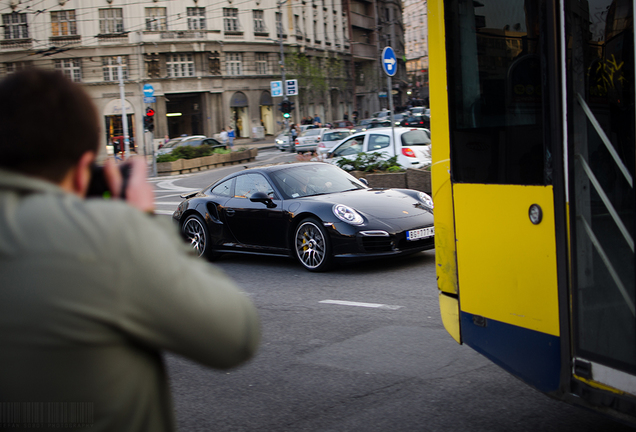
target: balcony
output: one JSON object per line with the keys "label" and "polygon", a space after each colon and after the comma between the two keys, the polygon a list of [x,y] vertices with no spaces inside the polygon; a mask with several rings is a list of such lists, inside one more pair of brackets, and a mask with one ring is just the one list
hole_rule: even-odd
{"label": "balcony", "polygon": [[53,45],[72,46],[77,46],[81,45],[81,35],[64,35],[62,36],[53,36],[49,38],[49,43]]}
{"label": "balcony", "polygon": [[205,30],[188,30],[186,31],[165,31],[161,32],[160,37],[162,39],[206,39],[207,37]]}
{"label": "balcony", "polygon": [[28,49],[32,47],[32,39],[28,38],[29,39],[7,39],[0,41],[0,48],[5,49]]}
{"label": "balcony", "polygon": [[354,27],[365,28],[363,29],[374,30],[375,28],[375,19],[366,15],[363,15],[355,12],[351,12],[351,25]]}
{"label": "balcony", "polygon": [[360,58],[364,59],[375,60],[379,58],[378,50],[376,45],[369,44],[357,42],[352,42],[352,53],[354,58]]}

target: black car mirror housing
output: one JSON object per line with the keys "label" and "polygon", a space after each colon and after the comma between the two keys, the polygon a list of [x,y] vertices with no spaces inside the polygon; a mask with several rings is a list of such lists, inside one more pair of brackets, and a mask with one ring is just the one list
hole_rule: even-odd
{"label": "black car mirror housing", "polygon": [[260,202],[265,204],[269,208],[274,208],[277,206],[276,205],[272,200],[266,193],[260,191],[252,194],[249,199],[253,202]]}

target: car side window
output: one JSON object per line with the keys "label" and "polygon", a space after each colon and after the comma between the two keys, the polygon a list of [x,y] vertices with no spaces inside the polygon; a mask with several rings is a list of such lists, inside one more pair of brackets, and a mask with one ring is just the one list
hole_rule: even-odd
{"label": "car side window", "polygon": [[256,192],[263,192],[270,197],[274,197],[274,193],[273,189],[265,177],[260,174],[252,173],[254,174],[247,174],[237,177],[236,180],[235,192],[234,197],[249,198]]}
{"label": "car side window", "polygon": [[353,138],[347,141],[342,144],[333,152],[333,156],[340,156],[355,155],[362,151],[364,139],[364,135],[359,137]]}
{"label": "car side window", "polygon": [[214,194],[224,196],[233,196],[232,189],[232,184],[234,179],[230,179],[221,183],[214,187],[211,191]]}
{"label": "car side window", "polygon": [[368,146],[368,151],[374,151],[389,147],[390,143],[390,137],[386,135],[371,134],[369,137]]}

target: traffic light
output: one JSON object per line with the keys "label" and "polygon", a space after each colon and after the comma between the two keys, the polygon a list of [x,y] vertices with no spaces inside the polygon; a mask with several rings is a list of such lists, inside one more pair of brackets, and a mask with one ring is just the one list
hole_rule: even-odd
{"label": "traffic light", "polygon": [[147,106],[146,112],[144,118],[144,125],[145,129],[151,132],[154,130],[154,116],[155,112],[152,108],[148,107]]}
{"label": "traffic light", "polygon": [[282,113],[284,118],[289,118],[290,116],[291,111],[293,111],[294,107],[294,102],[292,102],[286,99],[279,103],[279,109],[280,109]]}

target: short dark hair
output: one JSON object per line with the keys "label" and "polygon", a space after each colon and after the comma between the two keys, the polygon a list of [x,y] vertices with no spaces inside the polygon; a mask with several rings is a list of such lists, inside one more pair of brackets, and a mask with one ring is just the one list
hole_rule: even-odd
{"label": "short dark hair", "polygon": [[96,109],[92,100],[80,85],[71,81],[59,72],[32,68],[11,74],[0,82],[0,167],[44,178],[59,183],[87,150],[97,152],[99,143],[99,122]]}

